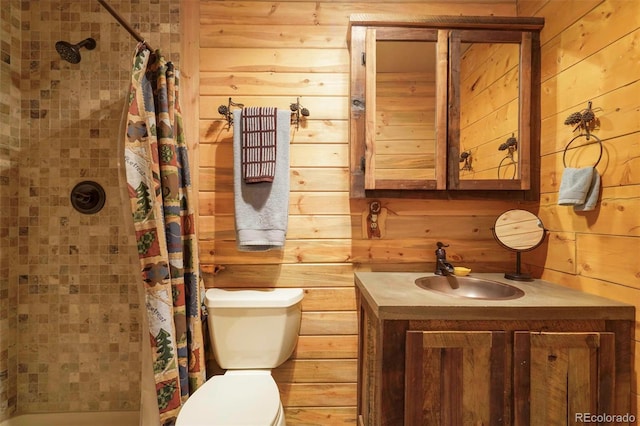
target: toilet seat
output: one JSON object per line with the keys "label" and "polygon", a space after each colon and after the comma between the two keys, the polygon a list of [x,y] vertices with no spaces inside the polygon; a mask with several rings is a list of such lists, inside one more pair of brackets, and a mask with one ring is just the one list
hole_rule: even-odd
{"label": "toilet seat", "polygon": [[269,372],[258,370],[254,371],[244,370],[242,371],[229,371],[225,374],[212,377],[191,396],[183,406],[178,416],[176,426],[270,426],[276,424],[280,417],[282,408],[279,397],[279,389]]}

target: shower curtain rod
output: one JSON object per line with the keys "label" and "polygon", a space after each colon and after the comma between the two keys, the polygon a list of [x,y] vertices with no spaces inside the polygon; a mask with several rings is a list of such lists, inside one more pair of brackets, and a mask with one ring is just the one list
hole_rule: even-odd
{"label": "shower curtain rod", "polygon": [[142,38],[140,34],[135,31],[122,16],[107,3],[106,0],[97,0],[125,29],[140,43],[144,43],[149,50],[153,51],[152,47]]}

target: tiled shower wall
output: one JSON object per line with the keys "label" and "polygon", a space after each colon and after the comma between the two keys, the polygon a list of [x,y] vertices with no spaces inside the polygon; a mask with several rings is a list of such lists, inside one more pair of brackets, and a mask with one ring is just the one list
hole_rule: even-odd
{"label": "tiled shower wall", "polygon": [[19,88],[13,82],[19,77],[21,62],[19,52],[22,41],[19,14],[19,0],[0,0],[0,157],[0,421],[15,411],[17,398],[16,352],[17,290],[17,271],[13,266],[18,262],[18,203],[19,195],[18,162],[20,145],[19,110],[20,99]]}
{"label": "tiled shower wall", "polygon": [[[96,0],[0,0],[1,21],[0,140],[0,365],[0,420],[16,413],[138,409],[141,336],[136,246],[120,195],[121,119],[130,76],[131,60],[136,42]],[[113,0],[109,2],[151,45],[179,65],[179,0]],[[85,216],[72,208],[69,197],[74,184],[91,179],[104,187],[108,198],[102,212]],[[74,65],[60,60],[53,45],[60,39],[75,44],[89,36],[98,42],[94,50],[81,49],[82,61]]]}

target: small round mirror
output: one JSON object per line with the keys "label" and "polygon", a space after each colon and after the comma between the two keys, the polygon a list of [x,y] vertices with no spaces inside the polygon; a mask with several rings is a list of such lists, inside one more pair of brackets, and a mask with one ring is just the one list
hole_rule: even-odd
{"label": "small round mirror", "polygon": [[520,253],[532,250],[541,245],[546,235],[546,230],[543,225],[541,220],[534,214],[525,210],[514,209],[506,211],[498,217],[492,230],[495,238],[498,242],[502,246],[517,253],[516,273],[505,273],[505,278],[522,281],[527,281],[531,280],[530,275],[521,273],[521,268]]}

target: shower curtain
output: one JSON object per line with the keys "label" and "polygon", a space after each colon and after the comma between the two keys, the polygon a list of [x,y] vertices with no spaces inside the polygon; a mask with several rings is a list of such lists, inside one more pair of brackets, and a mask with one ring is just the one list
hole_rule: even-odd
{"label": "shower curtain", "polygon": [[203,281],[200,273],[191,190],[187,150],[179,101],[179,72],[157,51],[153,53],[141,43],[134,54],[129,95],[124,150],[124,158],[128,192],[135,230],[138,250],[148,332],[148,339],[143,337],[143,344],[150,341],[152,362],[160,424],[164,426],[174,425],[180,407],[195,390],[205,382],[204,336]]}

